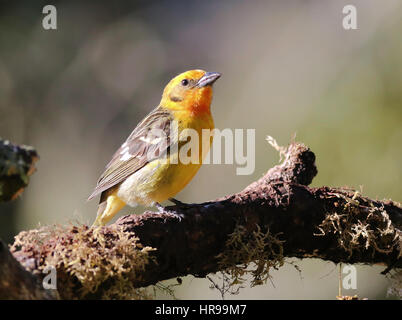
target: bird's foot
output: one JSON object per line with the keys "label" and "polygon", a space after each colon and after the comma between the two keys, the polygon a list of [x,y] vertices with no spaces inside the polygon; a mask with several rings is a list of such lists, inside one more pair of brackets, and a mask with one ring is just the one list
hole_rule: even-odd
{"label": "bird's foot", "polygon": [[183,216],[183,215],[171,210],[168,210],[165,208],[160,204],[156,202],[155,205],[158,210],[160,214],[165,213],[170,214],[174,216],[179,219],[180,222]]}

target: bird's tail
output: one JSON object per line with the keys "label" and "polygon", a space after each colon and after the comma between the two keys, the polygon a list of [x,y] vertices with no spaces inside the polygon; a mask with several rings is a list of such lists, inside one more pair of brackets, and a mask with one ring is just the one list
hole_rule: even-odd
{"label": "bird's tail", "polygon": [[101,226],[101,219],[102,215],[106,208],[108,202],[104,201],[100,203],[99,203],[98,207],[97,214],[96,218],[92,226],[93,227],[97,226]]}

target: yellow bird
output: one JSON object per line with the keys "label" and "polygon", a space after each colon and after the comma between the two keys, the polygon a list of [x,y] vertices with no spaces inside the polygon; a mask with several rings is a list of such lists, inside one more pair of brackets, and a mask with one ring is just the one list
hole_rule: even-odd
{"label": "yellow bird", "polygon": [[[102,226],[112,219],[114,215],[126,205],[134,206],[138,204],[148,206],[155,205],[162,210],[160,203],[168,199],[176,203],[181,203],[172,198],[188,184],[198,171],[205,156],[208,152],[213,138],[212,133],[206,141],[202,138],[204,130],[214,130],[214,124],[210,109],[212,97],[212,85],[222,74],[215,72],[206,72],[202,70],[191,70],[178,75],[169,82],[165,88],[159,106],[141,121],[111,159],[98,181],[95,189],[88,200],[101,193],[97,216],[93,226]],[[191,131],[196,133],[196,141],[191,141],[194,135],[183,134]],[[182,158],[189,155],[187,151],[191,151],[190,160]],[[194,148],[185,144],[195,142]]]}

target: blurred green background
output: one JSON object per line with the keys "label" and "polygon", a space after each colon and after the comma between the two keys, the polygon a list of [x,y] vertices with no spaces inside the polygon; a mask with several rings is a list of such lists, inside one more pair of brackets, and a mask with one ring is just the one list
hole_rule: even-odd
{"label": "blurred green background", "polygon": [[[251,176],[237,176],[235,165],[204,165],[191,183],[176,197],[185,202],[200,202],[238,191],[259,177],[279,160],[277,152],[266,143],[265,137],[270,134],[282,145],[287,144],[294,133],[316,153],[319,173],[312,185],[347,186],[362,190],[365,195],[380,199],[388,197],[401,202],[402,156],[402,3],[397,0],[353,0],[357,10],[358,30],[344,30],[342,8],[351,1],[221,1],[128,1],[95,3],[72,1],[53,1],[58,13],[58,29],[47,31],[42,28],[42,9],[46,2],[0,2],[0,136],[19,144],[30,144],[38,149],[40,160],[29,186],[17,201],[0,205],[0,237],[10,243],[19,231],[54,223],[64,224],[74,220],[91,224],[95,216],[97,201],[85,202],[106,163],[139,121],[158,103],[164,86],[175,74],[195,68],[224,73],[215,86],[212,110],[217,128],[256,128],[256,170]],[[334,299],[338,292],[338,270],[333,263],[315,260],[295,261],[302,270],[301,274],[290,264],[273,273],[272,281],[263,286],[241,290],[239,295],[226,298],[265,299]],[[379,299],[386,299],[389,280],[379,274],[384,267],[358,266],[357,290],[344,290],[344,294]],[[209,281],[187,277],[182,286],[175,288],[177,298],[220,299],[219,292],[209,289]],[[119,215],[142,212],[143,208],[127,209]]]}

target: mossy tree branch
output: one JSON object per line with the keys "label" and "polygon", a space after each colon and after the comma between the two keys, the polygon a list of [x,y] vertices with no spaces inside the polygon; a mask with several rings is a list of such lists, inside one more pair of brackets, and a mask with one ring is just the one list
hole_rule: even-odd
{"label": "mossy tree branch", "polygon": [[[314,155],[305,145],[294,143],[283,153],[285,158],[282,164],[270,169],[266,175],[240,192],[214,201],[182,207],[166,207],[166,213],[162,215],[148,212],[140,216],[131,215],[120,218],[116,223],[137,236],[143,244],[158,249],[152,253],[156,258],[156,263],[149,265],[143,276],[143,280],[138,282],[138,287],[155,283],[160,280],[189,274],[204,277],[209,273],[222,270],[218,256],[225,252],[228,239],[238,225],[242,225],[250,235],[259,227],[264,232],[268,231],[282,242],[283,257],[318,258],[335,262],[375,264],[380,264],[396,268],[402,267],[402,239],[401,235],[402,219],[402,208],[400,204],[390,201],[379,201],[370,199],[353,190],[326,187],[316,188],[306,187],[317,173]],[[183,217],[180,221],[168,211],[179,213]],[[232,261],[238,264],[246,261]]]}
{"label": "mossy tree branch", "polygon": [[[191,274],[198,277],[204,277],[209,273],[225,270],[237,273],[233,268],[237,264],[256,262],[257,268],[254,274],[256,282],[262,277],[266,262],[273,260],[280,262],[284,257],[318,258],[335,262],[374,264],[382,264],[389,269],[402,267],[402,238],[401,234],[402,218],[402,205],[389,200],[385,201],[372,200],[351,189],[325,187],[315,188],[308,187],[317,172],[314,153],[301,143],[293,143],[286,149],[278,147],[271,141],[284,158],[281,164],[271,169],[260,179],[238,193],[205,203],[166,207],[163,213],[147,212],[141,215],[129,215],[121,218],[113,225],[94,230],[85,226],[66,229],[64,233],[48,233],[36,243],[31,235],[37,235],[40,230],[36,230],[19,237],[11,252],[28,271],[39,274],[45,265],[52,264],[56,266],[59,276],[63,279],[57,289],[62,298],[103,298],[127,272],[131,285],[136,288],[154,284],[162,280]],[[130,252],[125,254],[137,258],[130,262],[136,268],[126,267],[119,271],[115,260],[120,258],[128,244],[141,251],[141,255]],[[72,246],[86,249],[82,251],[84,256],[78,259]],[[109,259],[91,258],[99,252]],[[99,276],[99,272],[109,272],[110,277]],[[74,268],[67,262],[74,258]],[[108,267],[108,260],[113,260],[113,265]],[[84,274],[98,275],[84,278]],[[135,239],[131,245],[129,239]],[[89,289],[83,294],[83,288]]]}

